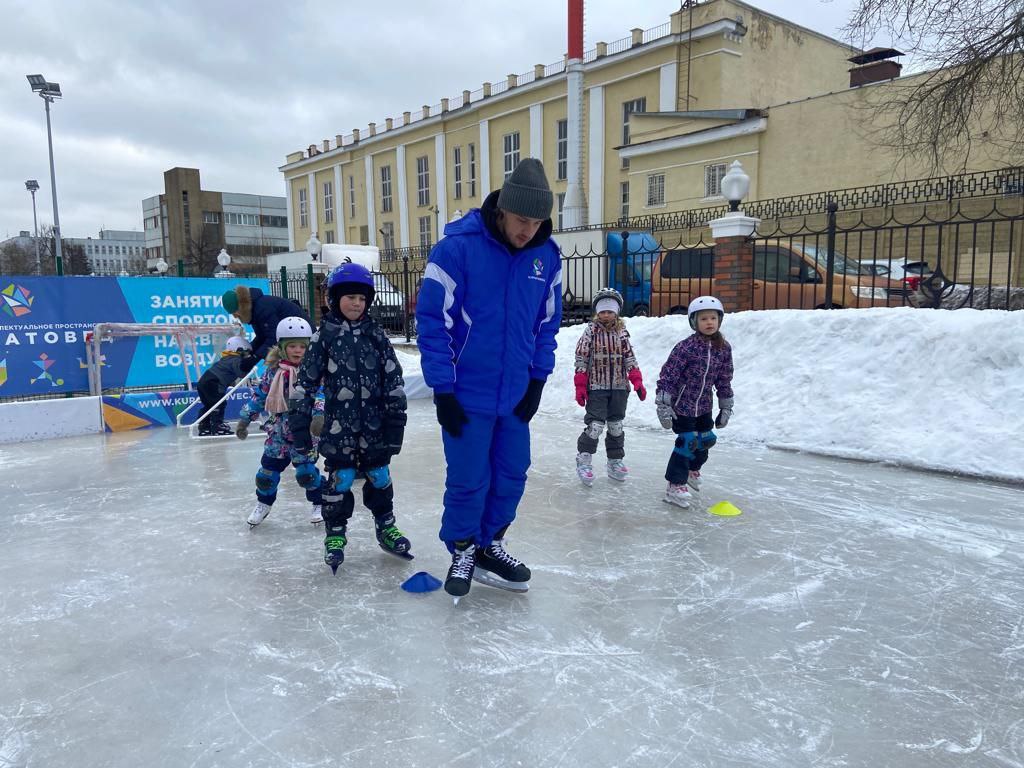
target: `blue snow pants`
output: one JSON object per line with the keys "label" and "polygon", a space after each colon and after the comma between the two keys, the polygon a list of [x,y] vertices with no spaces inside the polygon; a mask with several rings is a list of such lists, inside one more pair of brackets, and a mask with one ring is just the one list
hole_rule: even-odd
{"label": "blue snow pants", "polygon": [[470,540],[481,546],[489,545],[497,532],[515,520],[517,507],[524,492],[530,457],[529,425],[513,414],[498,416],[467,412],[468,419],[459,438],[452,437],[445,429],[441,430],[447,469],[444,508],[439,538],[446,543],[449,551],[454,551],[454,542]]}

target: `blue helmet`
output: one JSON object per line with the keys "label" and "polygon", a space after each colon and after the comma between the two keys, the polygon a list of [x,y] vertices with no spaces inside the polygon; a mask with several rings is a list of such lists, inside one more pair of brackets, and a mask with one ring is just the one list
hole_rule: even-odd
{"label": "blue helmet", "polygon": [[328,304],[331,311],[340,314],[339,307],[339,300],[341,296],[359,294],[365,296],[368,308],[373,302],[375,295],[375,288],[372,273],[365,267],[357,263],[345,262],[336,267],[329,275],[327,279]]}

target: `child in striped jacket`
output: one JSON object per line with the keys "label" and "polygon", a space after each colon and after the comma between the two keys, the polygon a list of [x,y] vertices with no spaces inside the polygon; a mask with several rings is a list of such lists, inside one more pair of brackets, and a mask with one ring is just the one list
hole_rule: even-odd
{"label": "child in striped jacket", "polygon": [[596,295],[593,302],[594,318],[586,327],[576,347],[574,383],[577,403],[586,408],[585,427],[577,442],[577,474],[584,485],[590,486],[594,479],[592,457],[598,448],[600,436],[606,427],[607,474],[612,479],[623,483],[629,475],[624,462],[624,440],[623,421],[631,384],[641,401],[645,399],[646,392],[628,333],[621,318],[622,297],[616,289],[603,288]]}

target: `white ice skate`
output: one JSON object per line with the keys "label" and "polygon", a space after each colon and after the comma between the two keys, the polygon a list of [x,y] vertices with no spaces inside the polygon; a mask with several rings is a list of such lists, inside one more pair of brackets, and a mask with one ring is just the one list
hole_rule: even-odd
{"label": "white ice skate", "polygon": [[321,504],[313,504],[310,509],[309,518],[309,523],[316,525],[323,522]]}
{"label": "white ice skate", "polygon": [[700,492],[702,479],[699,471],[690,471],[688,475],[687,484],[694,492]]}
{"label": "white ice skate", "polygon": [[629,470],[621,459],[609,459],[607,466],[607,471],[608,477],[619,482],[623,482],[628,478]]}
{"label": "white ice skate", "polygon": [[262,523],[269,514],[271,510],[272,506],[259,501],[247,519],[247,522],[252,529]]}
{"label": "white ice skate", "polygon": [[683,508],[688,508],[692,497],[686,484],[674,484],[670,483],[663,499],[666,503],[673,504]]}
{"label": "white ice skate", "polygon": [[592,463],[592,456],[588,453],[578,453],[576,458],[577,474],[581,481],[585,486],[589,487],[593,484],[594,478]]}

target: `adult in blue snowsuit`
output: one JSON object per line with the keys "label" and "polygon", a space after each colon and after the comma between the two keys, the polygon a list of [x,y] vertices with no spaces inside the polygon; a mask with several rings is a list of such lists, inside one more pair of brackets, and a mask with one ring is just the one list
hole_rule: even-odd
{"label": "adult in blue snowsuit", "polygon": [[302,306],[296,302],[276,296],[266,295],[260,289],[243,285],[239,285],[223,294],[222,303],[226,311],[253,328],[252,355],[246,358],[242,366],[243,373],[248,373],[256,364],[264,359],[269,351],[277,344],[276,334],[278,323],[289,317],[301,317],[308,322],[312,321]]}
{"label": "adult in blue snowsuit", "polygon": [[555,337],[561,320],[561,269],[559,249],[550,238],[553,197],[540,161],[529,157],[521,161],[499,191],[492,192],[481,206],[445,227],[445,236],[431,251],[417,302],[418,343],[426,383],[432,388],[447,464],[446,487],[440,536],[453,556],[444,589],[456,598],[468,593],[471,578],[523,592],[531,575],[528,567],[504,550],[503,539],[523,494],[530,460],[529,422],[539,407],[543,386],[554,365]]}

